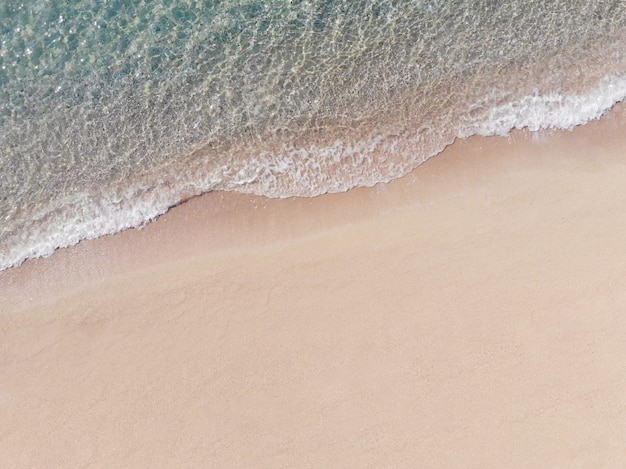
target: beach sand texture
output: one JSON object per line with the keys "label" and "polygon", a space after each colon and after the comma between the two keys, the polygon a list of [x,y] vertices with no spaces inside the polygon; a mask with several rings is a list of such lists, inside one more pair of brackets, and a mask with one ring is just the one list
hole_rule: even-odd
{"label": "beach sand texture", "polygon": [[620,105],[605,118],[574,130],[461,140],[402,179],[383,185],[309,199],[276,200],[231,193],[212,193],[179,206],[148,227],[89,241],[0,273],[0,465],[6,467],[620,467],[626,460],[626,262],[626,113]]}

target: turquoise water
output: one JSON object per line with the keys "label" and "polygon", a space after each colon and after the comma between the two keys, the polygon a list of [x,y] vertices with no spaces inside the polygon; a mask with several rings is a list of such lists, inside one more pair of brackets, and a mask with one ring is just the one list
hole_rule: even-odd
{"label": "turquoise water", "polygon": [[626,5],[623,1],[378,1],[242,1],[61,1],[3,0],[0,9],[0,270],[84,239],[143,224],[187,196],[215,189],[241,190],[274,196],[311,195],[389,180],[413,169],[456,137],[477,134],[504,134],[514,127],[571,127],[595,118],[626,95],[625,37]]}

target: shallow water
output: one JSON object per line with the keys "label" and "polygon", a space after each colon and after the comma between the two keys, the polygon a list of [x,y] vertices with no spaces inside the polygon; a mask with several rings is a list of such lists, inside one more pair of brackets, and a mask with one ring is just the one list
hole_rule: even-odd
{"label": "shallow water", "polygon": [[385,181],[403,175],[459,137],[507,133],[512,128],[572,127],[599,117],[626,94],[626,3],[622,1],[515,1],[503,5],[490,1],[284,1],[122,1],[90,0],[45,2],[5,0],[0,9],[0,269],[18,264],[27,258],[50,254],[57,247],[145,223],[188,196],[215,189],[239,190],[279,197],[317,194]]}

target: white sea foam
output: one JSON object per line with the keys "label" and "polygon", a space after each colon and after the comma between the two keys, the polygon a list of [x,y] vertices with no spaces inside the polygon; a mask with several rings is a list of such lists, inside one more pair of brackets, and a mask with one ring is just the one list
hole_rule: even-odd
{"label": "white sea foam", "polygon": [[526,96],[508,103],[496,106],[489,110],[486,119],[466,122],[461,126],[457,136],[465,139],[473,135],[490,136],[507,136],[511,130],[526,128],[532,131],[536,131],[544,129],[564,129],[571,130],[576,126],[584,124],[601,117],[617,103],[626,99],[626,75],[622,76],[607,76],[602,79],[599,84],[588,93],[579,95],[566,95],[554,93],[546,95],[535,94]]}
{"label": "white sea foam", "polygon": [[[56,249],[74,245],[83,240],[91,239],[125,230],[129,228],[142,227],[181,201],[181,188],[167,189],[158,187],[151,190],[128,190],[122,197],[96,196],[84,196],[76,198],[66,205],[57,209],[51,220],[44,223],[33,222],[27,231],[21,234],[19,241],[15,242],[12,248],[0,254],[0,271],[20,264],[27,259],[50,256]],[[211,190],[215,184],[201,182],[185,186],[185,195],[197,195]]]}

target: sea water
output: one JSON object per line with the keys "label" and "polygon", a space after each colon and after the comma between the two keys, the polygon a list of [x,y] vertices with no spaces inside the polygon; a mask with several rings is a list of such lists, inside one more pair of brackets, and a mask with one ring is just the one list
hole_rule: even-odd
{"label": "sea water", "polygon": [[237,190],[276,197],[309,196],[387,181],[407,173],[460,136],[507,134],[512,128],[570,128],[599,117],[626,96],[626,1],[609,0],[249,0],[1,0],[0,5],[0,270],[82,240],[146,223],[186,197],[212,190]]}

